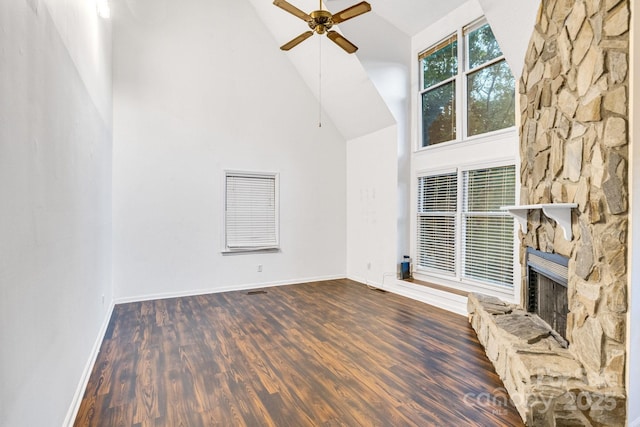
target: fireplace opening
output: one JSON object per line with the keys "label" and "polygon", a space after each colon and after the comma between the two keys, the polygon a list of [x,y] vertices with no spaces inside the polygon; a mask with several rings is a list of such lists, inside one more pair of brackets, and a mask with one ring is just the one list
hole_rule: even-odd
{"label": "fireplace opening", "polygon": [[563,344],[568,345],[566,334],[567,326],[568,304],[567,288],[568,278],[568,258],[558,254],[546,253],[528,247],[527,252],[527,278],[526,305],[527,311],[537,314],[543,320],[548,323],[551,328],[559,334],[565,342]]}

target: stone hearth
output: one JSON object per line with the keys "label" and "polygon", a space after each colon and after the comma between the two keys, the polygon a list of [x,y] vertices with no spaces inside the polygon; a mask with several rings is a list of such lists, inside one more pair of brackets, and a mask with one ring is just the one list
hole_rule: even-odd
{"label": "stone hearth", "polygon": [[516,305],[508,304],[494,297],[470,294],[468,300],[469,319],[497,372],[502,379],[505,387],[524,421],[531,426],[552,426],[561,425],[584,426],[623,426],[625,418],[625,397],[621,390],[615,391],[589,385],[586,369],[570,350],[565,348],[561,341],[545,322]]}

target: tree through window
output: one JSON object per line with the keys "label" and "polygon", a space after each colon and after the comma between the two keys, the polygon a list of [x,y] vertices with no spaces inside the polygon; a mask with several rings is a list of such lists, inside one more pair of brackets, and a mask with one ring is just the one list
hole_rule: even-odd
{"label": "tree through window", "polygon": [[485,24],[467,34],[468,60],[467,89],[467,135],[472,136],[513,126],[515,122],[515,82],[509,67],[505,60],[491,29],[489,24]]}
{"label": "tree through window", "polygon": [[[421,95],[422,135],[421,146],[426,147],[444,142],[458,140],[477,135],[514,126],[515,122],[515,80],[493,33],[489,25],[483,20],[461,30],[420,54],[419,59],[421,75]],[[459,49],[459,37],[463,40],[464,49]]]}

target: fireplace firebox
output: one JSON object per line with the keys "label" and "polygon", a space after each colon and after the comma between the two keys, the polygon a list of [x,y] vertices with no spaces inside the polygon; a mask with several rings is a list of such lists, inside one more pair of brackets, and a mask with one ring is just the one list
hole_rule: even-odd
{"label": "fireplace firebox", "polygon": [[565,340],[564,344],[568,344],[566,335],[568,307],[567,285],[568,281],[568,258],[561,255],[538,251],[532,248],[527,248],[527,276],[526,305],[527,311],[537,314],[542,319]]}

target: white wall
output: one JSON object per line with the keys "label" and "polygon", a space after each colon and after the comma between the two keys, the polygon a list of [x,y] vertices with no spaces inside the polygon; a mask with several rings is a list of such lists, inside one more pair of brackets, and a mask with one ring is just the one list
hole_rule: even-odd
{"label": "white wall", "polygon": [[58,35],[64,44],[69,55],[93,103],[105,122],[111,125],[112,121],[112,92],[111,63],[111,21],[99,17],[96,12],[96,0],[26,0],[27,4],[38,5],[41,10],[45,4],[51,16],[51,20],[55,23]]}
{"label": "white wall", "polygon": [[[83,0],[69,0],[64,2],[24,1],[5,1],[0,4],[0,184],[0,404],[0,426],[51,426],[63,424],[79,384],[83,381],[92,351],[108,316],[112,298],[111,277],[110,216],[111,212],[110,25],[97,19],[94,8]],[[62,34],[73,40],[88,39],[93,43],[69,49]],[[75,63],[82,63],[87,66],[80,71]]]}
{"label": "white wall", "polygon": [[[118,300],[214,291],[346,276],[345,140],[326,117],[318,128],[318,103],[247,1],[206,0],[170,1],[156,1],[152,14],[135,7],[139,2],[114,3],[114,177],[113,200],[114,241],[114,283]],[[223,256],[223,173],[224,169],[280,172],[281,252]]]}
{"label": "white wall", "polygon": [[391,126],[386,129],[349,141],[347,147],[347,271],[349,278],[381,288],[395,281],[396,274],[397,218],[398,176],[397,169],[398,131],[396,126]]}
{"label": "white wall", "polygon": [[[395,160],[397,175],[395,183],[395,205],[388,203],[386,205],[390,215],[396,215],[396,224],[394,228],[394,233],[396,237],[396,263],[409,253],[409,224],[410,198],[408,193],[410,184],[410,162],[411,158],[409,120],[409,65],[396,58],[389,58],[391,61],[371,61],[363,64],[371,80],[392,114],[396,123],[396,134],[393,138],[396,149],[395,158],[391,159],[388,152],[373,164],[381,163],[385,164]],[[405,46],[409,51],[409,40],[407,37],[406,43],[398,43],[398,47]],[[370,156],[370,153],[364,153],[368,148],[366,144],[360,146],[365,156]],[[349,221],[347,229],[353,225]],[[356,159],[357,155],[353,153],[352,157]],[[408,60],[408,55],[403,55]],[[370,135],[376,135],[379,131]],[[358,227],[358,223],[352,226]]]}

